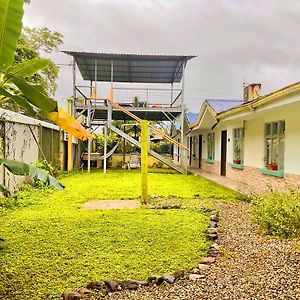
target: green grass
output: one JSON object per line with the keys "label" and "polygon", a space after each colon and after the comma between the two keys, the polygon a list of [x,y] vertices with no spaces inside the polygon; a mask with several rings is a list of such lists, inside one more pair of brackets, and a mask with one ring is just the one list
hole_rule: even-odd
{"label": "green grass", "polygon": [[204,237],[208,216],[202,213],[200,207],[212,205],[211,198],[228,201],[235,196],[233,192],[199,177],[174,174],[149,174],[149,195],[158,195],[152,198],[151,203],[166,201],[170,199],[183,203],[186,209],[176,210],[151,210],[144,208],[133,210],[109,210],[87,211],[81,209],[83,203],[89,200],[102,199],[131,199],[138,198],[140,194],[140,175],[138,171],[111,171],[105,176],[101,173],[83,174],[77,173],[60,178],[67,188],[61,191],[31,189],[23,191],[18,200],[0,204],[0,236],[7,239],[0,251],[0,299],[58,299],[62,291],[85,285],[92,279],[106,279],[112,277],[119,279],[131,278],[144,279],[153,274],[161,274],[181,268],[189,268],[197,264],[209,246]]}

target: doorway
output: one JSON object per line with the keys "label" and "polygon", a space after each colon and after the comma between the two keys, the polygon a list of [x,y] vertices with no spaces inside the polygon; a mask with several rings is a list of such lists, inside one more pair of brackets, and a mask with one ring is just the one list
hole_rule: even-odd
{"label": "doorway", "polygon": [[221,133],[221,168],[220,172],[221,176],[226,176],[226,166],[227,148],[227,130],[223,130]]}
{"label": "doorway", "polygon": [[199,135],[199,140],[198,138],[199,144],[199,150],[198,148],[199,152],[197,153],[199,153],[198,158],[198,168],[201,169],[202,155],[202,135]]}

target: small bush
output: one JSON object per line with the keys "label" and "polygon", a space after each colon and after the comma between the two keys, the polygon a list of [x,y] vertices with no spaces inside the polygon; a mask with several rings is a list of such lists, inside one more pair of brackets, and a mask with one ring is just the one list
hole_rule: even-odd
{"label": "small bush", "polygon": [[289,237],[298,236],[300,233],[300,189],[293,189],[285,193],[273,191],[268,194],[261,195],[257,195],[253,196],[253,201],[251,210],[255,220],[263,231],[264,233],[272,235],[278,235],[284,237]]}

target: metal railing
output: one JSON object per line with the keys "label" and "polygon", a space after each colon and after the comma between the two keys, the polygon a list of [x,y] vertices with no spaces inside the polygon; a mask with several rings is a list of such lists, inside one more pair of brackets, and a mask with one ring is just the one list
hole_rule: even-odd
{"label": "metal railing", "polygon": [[179,89],[166,89],[144,88],[113,88],[113,98],[115,102],[123,106],[134,107],[179,107],[181,104],[181,97],[182,91]]}

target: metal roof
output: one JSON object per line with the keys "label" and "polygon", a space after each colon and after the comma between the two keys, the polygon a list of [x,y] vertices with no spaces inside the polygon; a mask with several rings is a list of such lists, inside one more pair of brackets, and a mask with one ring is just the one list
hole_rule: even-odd
{"label": "metal roof", "polygon": [[234,107],[238,106],[244,103],[244,101],[243,100],[235,99],[206,99],[206,102],[213,108],[216,113],[220,113],[230,109]]}
{"label": "metal roof", "polygon": [[[167,83],[180,82],[183,75],[183,70],[188,60],[193,58],[196,56],[162,55],[149,55],[127,54],[95,53],[87,52],[65,51],[61,51],[74,57],[82,76],[84,80],[95,81],[95,69],[97,69],[97,81],[111,82],[111,62],[113,62],[113,74],[114,82],[124,82],[155,83]],[[95,68],[95,64],[97,64],[97,68]]]}
{"label": "metal roof", "polygon": [[186,116],[187,120],[190,125],[196,122],[196,121],[198,117],[198,113],[188,112],[187,111]]}

